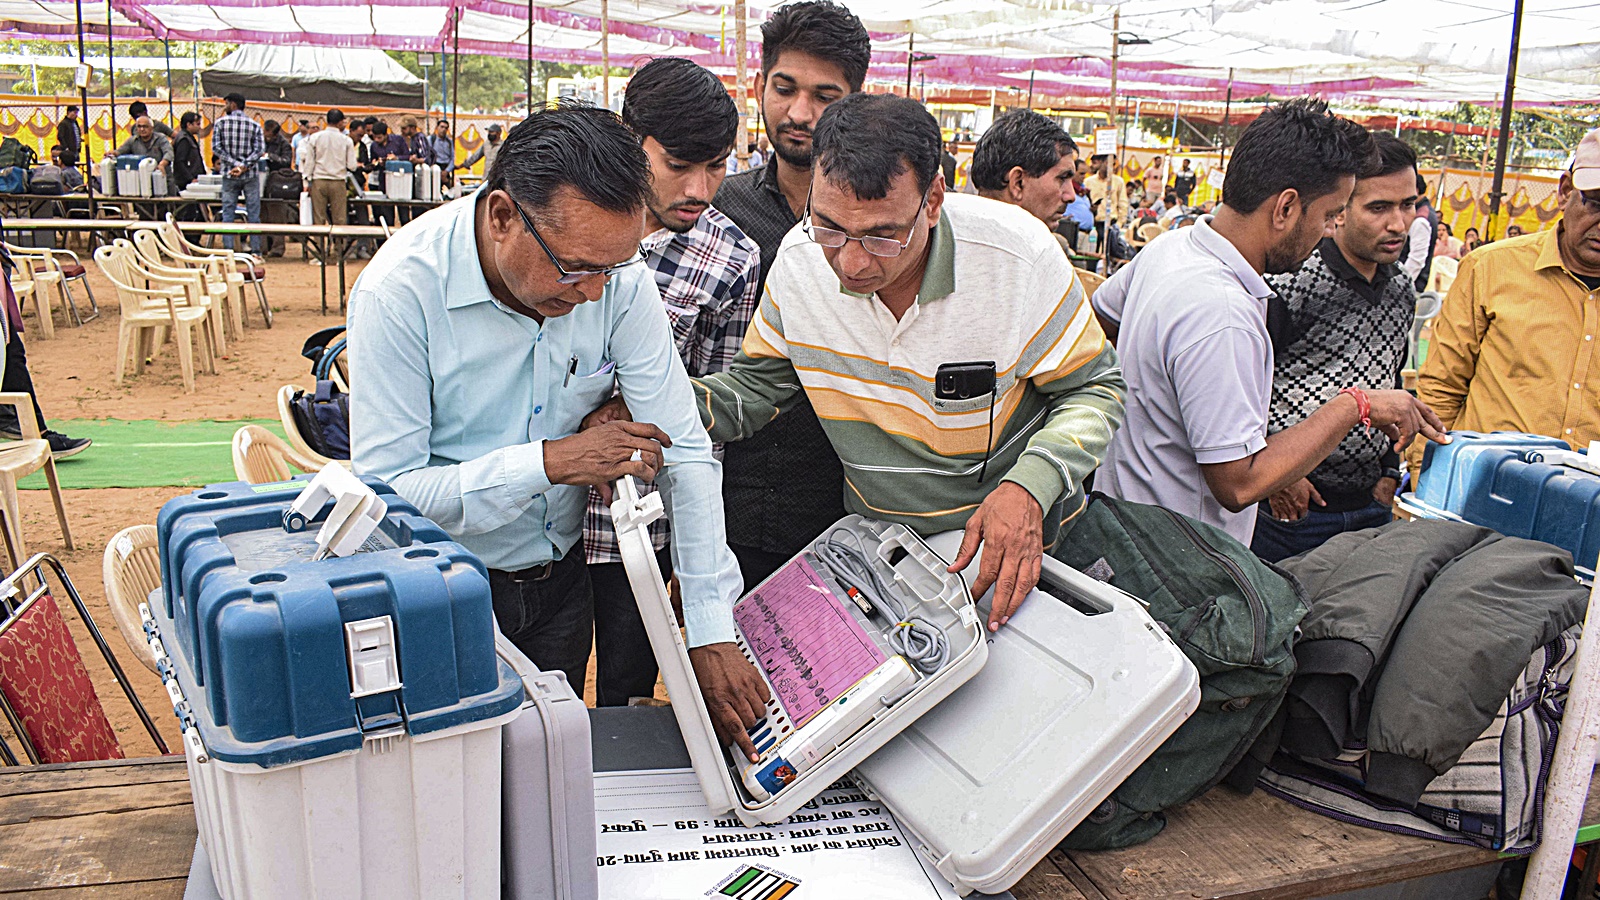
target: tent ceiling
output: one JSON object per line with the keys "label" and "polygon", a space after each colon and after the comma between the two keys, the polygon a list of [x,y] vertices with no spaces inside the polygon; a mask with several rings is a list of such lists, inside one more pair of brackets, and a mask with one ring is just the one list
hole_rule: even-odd
{"label": "tent ceiling", "polygon": [[[903,81],[908,48],[937,58],[912,67],[926,82],[1024,90],[1031,71],[1037,90],[1063,94],[1104,92],[1116,9],[1120,9],[1120,31],[1146,42],[1122,47],[1118,95],[1222,99],[1232,70],[1236,95],[1320,93],[1339,98],[1374,101],[1495,101],[1502,88],[1513,0],[852,0],[844,0],[874,34],[874,80]],[[459,14],[462,51],[521,57],[528,51],[528,5],[504,0],[299,0],[281,5],[247,0],[111,0],[116,35],[261,43],[423,50],[450,49],[454,15]],[[1518,101],[1531,103],[1600,102],[1600,19],[1591,0],[1526,0],[1520,55]],[[611,61],[625,66],[640,58],[669,54],[687,56],[723,72],[733,69],[732,2],[701,0],[614,0],[609,4]],[[539,1],[532,13],[534,56],[555,61],[598,63],[601,57],[601,0]],[[0,22],[22,36],[75,37],[73,4],[64,0],[0,0]],[[784,0],[749,0],[751,59],[759,55],[759,26]],[[92,30],[104,33],[105,0],[87,0],[83,10]]]}

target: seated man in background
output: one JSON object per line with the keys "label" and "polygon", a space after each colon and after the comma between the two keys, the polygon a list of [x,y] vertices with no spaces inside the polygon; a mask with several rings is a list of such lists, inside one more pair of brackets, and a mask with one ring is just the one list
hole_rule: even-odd
{"label": "seated man in background", "polygon": [[1165,507],[1216,527],[1249,546],[1256,526],[1256,504],[1301,481],[1358,425],[1370,425],[1401,446],[1419,433],[1435,438],[1442,431],[1433,415],[1405,390],[1367,392],[1349,384],[1293,426],[1268,435],[1274,354],[1266,323],[1270,287],[1262,275],[1294,272],[1332,229],[1352,193],[1356,177],[1377,165],[1377,152],[1365,128],[1330,113],[1322,100],[1298,99],[1270,107],[1246,129],[1235,148],[1217,215],[1151,244],[1096,291],[1092,304],[1123,355],[1128,384],[1127,427],[1118,432],[1095,486],[1113,497]]}
{"label": "seated man in background", "polygon": [[[641,262],[639,231],[650,190],[650,163],[637,138],[614,113],[583,105],[536,111],[511,130],[482,190],[424,214],[385,243],[354,285],[349,322],[351,444],[354,472],[381,477],[487,565],[495,616],[504,634],[542,670],[561,669],[574,687],[584,684],[592,640],[593,596],[580,540],[588,488],[627,475],[659,479],[673,531],[673,560],[682,595],[690,658],[718,733],[756,758],[746,730],[763,714],[769,691],[735,644],[731,604],[742,591],[737,562],[725,543],[719,464],[696,415],[695,401],[653,278]],[[642,422],[612,422],[578,433],[579,422],[618,386]]]}
{"label": "seated man in background", "polygon": [[[1022,208],[946,191],[939,168],[942,142],[938,124],[920,103],[891,95],[851,94],[825,109],[814,132],[810,203],[781,245],[742,350],[728,371],[696,380],[702,415],[714,440],[735,441],[758,432],[804,390],[844,466],[847,510],[929,534],[965,527],[965,540],[950,570],[964,570],[984,542],[982,565],[971,587],[976,597],[995,587],[989,629],[1002,626],[1038,580],[1042,555],[1086,502],[1081,480],[1096,467],[1122,416],[1124,386],[1115,355],[1088,308],[1081,286],[1050,233]],[[964,399],[943,399],[935,394],[936,374],[944,363],[988,362],[999,375],[991,391]]]}
{"label": "seated man in background", "polygon": [[968,174],[978,195],[1021,207],[1050,227],[1055,225],[1070,202],[1076,199],[1073,183],[1077,160],[1078,146],[1058,124],[1031,110],[1015,110],[998,117],[976,145]]}
{"label": "seated man in background", "polygon": [[[1382,162],[1374,172],[1359,177],[1333,236],[1324,238],[1296,272],[1267,278],[1268,285],[1284,303],[1289,318],[1286,338],[1275,347],[1269,434],[1278,433],[1302,421],[1349,386],[1373,393],[1399,387],[1417,302],[1411,281],[1398,265],[1416,209],[1416,154],[1406,143],[1386,132],[1372,134]],[[1379,526],[1391,520],[1393,499],[1399,482],[1399,458],[1387,434],[1358,425],[1307,475],[1258,506],[1252,550],[1271,563],[1313,549],[1338,533]]]}
{"label": "seated man in background", "polygon": [[[1556,195],[1561,214],[1554,228],[1489,243],[1465,256],[1439,315],[1433,321],[1433,338],[1418,379],[1418,393],[1448,428],[1479,431],[1509,430],[1561,438],[1579,450],[1600,439],[1600,365],[1596,365],[1597,302],[1600,298],[1600,128],[1582,138],[1570,167],[1561,177]],[[1406,454],[1412,473],[1418,472],[1424,448],[1419,443]]]}
{"label": "seated man in background", "polygon": [[[691,377],[726,370],[735,357],[759,297],[759,248],[710,202],[726,177],[726,161],[732,154],[739,124],[738,109],[716,74],[688,60],[672,57],[655,59],[636,71],[626,87],[622,116],[649,156],[652,177],[640,241],[672,328],[677,351]],[[635,697],[653,697],[657,667],[623,563],[610,515],[598,489],[590,491],[583,541],[594,591],[597,706],[622,706]],[[665,551],[669,533],[667,520],[659,519],[648,529],[664,576],[672,573],[671,558]]]}
{"label": "seated man in background", "polygon": [[174,157],[174,151],[170,140],[155,130],[151,119],[147,116],[140,116],[135,122],[133,133],[116,149],[115,156],[131,155],[156,160],[159,169],[169,175],[169,189],[171,185],[170,173]]}

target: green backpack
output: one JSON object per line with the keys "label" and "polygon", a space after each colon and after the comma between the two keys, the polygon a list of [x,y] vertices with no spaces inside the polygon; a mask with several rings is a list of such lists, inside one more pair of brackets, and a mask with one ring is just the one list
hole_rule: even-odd
{"label": "green backpack", "polygon": [[1082,823],[1060,845],[1071,850],[1113,849],[1135,845],[1153,838],[1165,826],[1164,810],[1190,800],[1216,785],[1244,756],[1278,710],[1296,667],[1292,640],[1308,606],[1294,578],[1264,562],[1225,532],[1166,509],[1095,495],[1052,552],[1057,559],[1146,602],[1152,615],[1197,667],[1202,697],[1197,710]]}
{"label": "green backpack", "polygon": [[18,167],[25,169],[31,168],[37,160],[37,156],[34,150],[14,137],[7,137],[0,141],[0,168]]}

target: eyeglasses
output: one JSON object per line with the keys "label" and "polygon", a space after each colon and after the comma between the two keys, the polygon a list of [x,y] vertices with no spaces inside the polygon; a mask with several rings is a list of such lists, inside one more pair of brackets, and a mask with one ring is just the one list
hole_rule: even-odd
{"label": "eyeglasses", "polygon": [[562,284],[574,284],[595,276],[600,276],[609,279],[620,269],[643,262],[645,255],[642,244],[633,257],[621,263],[601,269],[569,272],[561,264],[542,237],[531,219],[518,203],[513,200],[512,205],[517,211],[527,229],[538,243],[559,273],[557,281]]}
{"label": "eyeglasses", "polygon": [[[805,234],[814,242],[825,248],[834,249],[842,248],[848,241],[858,241],[867,253],[882,258],[893,258],[899,256],[912,242],[914,231],[904,242],[891,238],[873,236],[855,237],[841,231],[814,225],[811,220],[810,196],[808,192],[802,228]],[[914,229],[916,220],[925,208],[928,197],[926,191],[909,228]]]}

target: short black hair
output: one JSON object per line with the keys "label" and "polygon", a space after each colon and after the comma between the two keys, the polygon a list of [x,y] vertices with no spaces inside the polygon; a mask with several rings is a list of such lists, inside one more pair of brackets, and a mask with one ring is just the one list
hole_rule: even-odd
{"label": "short black hair", "polygon": [[1268,199],[1290,188],[1297,190],[1303,206],[1333,191],[1341,177],[1364,175],[1378,166],[1376,150],[1370,134],[1361,125],[1331,113],[1326,102],[1318,98],[1298,98],[1271,106],[1246,128],[1235,147],[1222,190],[1222,203],[1242,214],[1254,213]]}
{"label": "short black hair", "polygon": [[[1379,157],[1379,163],[1375,169],[1367,173],[1362,177],[1381,177],[1404,171],[1416,171],[1418,162],[1415,150],[1399,138],[1387,132],[1378,132],[1373,134],[1373,141]],[[1426,181],[1418,174],[1416,180],[1418,194],[1426,193]]]}
{"label": "short black hair", "polygon": [[242,110],[246,107],[246,98],[240,93],[234,92],[224,96],[224,102],[229,103]]}
{"label": "short black hair", "polygon": [[567,186],[607,212],[625,212],[642,209],[650,193],[650,168],[648,159],[635,136],[615,113],[583,103],[564,101],[556,107],[541,109],[511,128],[486,178],[487,190],[504,190],[515,200],[537,210],[548,206],[559,189]]}
{"label": "short black hair", "polygon": [[374,134],[380,135],[384,135],[388,134],[389,130],[387,123],[383,122],[381,119],[372,123],[370,127]]}
{"label": "short black hair", "polygon": [[975,188],[982,190],[1000,190],[1006,188],[1006,175],[1014,167],[1020,167],[1030,177],[1038,177],[1059,163],[1062,157],[1079,152],[1076,143],[1057,123],[1032,110],[1015,110],[996,118],[977,144],[970,164],[969,176]]}
{"label": "short black hair", "polygon": [[1176,204],[1178,201],[1178,197],[1175,191],[1169,190],[1164,193],[1163,200],[1163,204]]}
{"label": "short black hair", "polygon": [[71,104],[66,107],[66,112],[70,113],[79,111],[79,107],[75,104]]}
{"label": "short black hair", "polygon": [[652,60],[638,70],[627,84],[621,117],[640,139],[653,138],[672,156],[687,163],[705,163],[726,155],[734,146],[739,125],[738,108],[717,76],[698,64],[682,58],[666,57]]}
{"label": "short black hair", "polygon": [[346,118],[344,113],[339,108],[330,108],[326,115],[326,120],[329,125],[337,125],[343,122]]}
{"label": "short black hair", "polygon": [[1097,163],[1105,159],[1109,158],[1110,154],[1097,153],[1091,156],[1091,162]]}
{"label": "short black hair", "polygon": [[196,113],[191,111],[183,114],[180,118],[180,129],[187,128],[188,125],[200,121],[200,116]]}
{"label": "short black hair", "polygon": [[364,121],[367,127],[371,128],[380,123],[380,120],[375,116],[368,115]]}
{"label": "short black hair", "polygon": [[817,124],[813,138],[814,154],[818,171],[835,184],[849,187],[861,200],[879,200],[887,195],[892,179],[910,168],[920,192],[926,192],[940,171],[943,139],[935,118],[916,100],[890,95],[857,93],[846,96],[826,107]]}
{"label": "short black hair", "polygon": [[129,104],[128,111],[130,116],[136,118],[140,116],[147,115],[149,109],[143,100],[135,100]]}
{"label": "short black hair", "polygon": [[785,50],[797,51],[837,65],[842,69],[851,92],[861,91],[870,62],[871,39],[859,18],[843,6],[827,0],[804,0],[783,6],[762,25],[762,75],[768,74]]}

